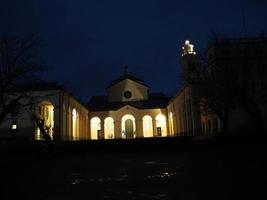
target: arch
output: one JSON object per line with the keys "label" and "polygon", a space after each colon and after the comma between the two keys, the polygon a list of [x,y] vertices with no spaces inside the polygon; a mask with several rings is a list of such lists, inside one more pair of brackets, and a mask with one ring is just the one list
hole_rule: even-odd
{"label": "arch", "polygon": [[104,129],[105,139],[113,139],[114,137],[114,121],[112,117],[107,117],[104,121]]}
{"label": "arch", "polygon": [[128,138],[133,138],[134,137],[134,133],[133,128],[134,124],[133,126],[134,123],[132,119],[127,119],[125,122],[125,137]]}
{"label": "arch", "polygon": [[143,117],[143,136],[146,137],[153,137],[153,130],[152,117],[148,115],[147,115]]}
{"label": "arch", "polygon": [[135,137],[136,129],[135,119],[134,116],[130,115],[131,114],[127,114],[123,116],[121,122],[121,130],[122,138],[131,138]]}
{"label": "arch", "polygon": [[91,132],[91,139],[95,140],[99,139],[99,136],[101,128],[101,121],[99,117],[93,117],[90,122]]}
{"label": "arch", "polygon": [[166,137],[167,136],[166,121],[166,117],[164,115],[160,114],[159,113],[156,117],[156,121],[157,135],[160,136]]}
{"label": "arch", "polygon": [[[51,102],[47,101],[42,101],[42,102],[38,104],[36,114],[37,118],[39,118],[43,120],[43,126],[44,128],[50,136],[52,140],[53,139],[54,125],[54,106]],[[37,126],[36,125],[35,138],[37,140],[43,140],[43,137],[39,127]]]}
{"label": "arch", "polygon": [[72,138],[73,140],[77,140],[79,136],[79,115],[75,108],[72,110]]}

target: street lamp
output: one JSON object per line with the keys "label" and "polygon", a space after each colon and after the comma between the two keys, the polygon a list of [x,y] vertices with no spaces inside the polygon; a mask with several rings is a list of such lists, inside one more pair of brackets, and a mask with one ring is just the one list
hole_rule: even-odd
{"label": "street lamp", "polygon": [[14,119],[14,121],[12,121],[12,123],[10,127],[11,134],[14,136],[16,135],[17,129],[17,123]]}

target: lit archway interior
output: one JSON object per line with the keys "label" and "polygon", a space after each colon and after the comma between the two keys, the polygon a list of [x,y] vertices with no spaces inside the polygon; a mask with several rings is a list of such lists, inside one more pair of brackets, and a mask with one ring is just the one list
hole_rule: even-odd
{"label": "lit archway interior", "polygon": [[164,115],[160,114],[156,116],[156,121],[157,135],[160,136],[166,137],[167,135],[166,121],[166,117]]}
{"label": "lit archway interior", "polygon": [[170,133],[173,135],[174,134],[174,130],[173,119],[173,115],[171,111],[169,114],[169,119],[170,127],[169,125],[170,129]]}
{"label": "lit archway interior", "polygon": [[[51,139],[53,139],[54,123],[54,107],[52,103],[47,101],[43,101],[38,105],[37,112],[37,117],[43,120],[44,120],[44,124],[43,122],[44,128],[49,135],[50,135]],[[37,140],[42,140],[43,138],[42,134],[41,133],[39,128],[37,126],[35,136],[36,141]]]}
{"label": "lit archway interior", "polygon": [[153,131],[152,118],[148,115],[147,115],[143,117],[143,136],[146,137],[153,137]]}
{"label": "lit archway interior", "polygon": [[77,112],[76,109],[73,109],[72,112],[72,136],[73,140],[77,140],[78,139],[79,129],[79,117]]}
{"label": "lit archway interior", "polygon": [[135,137],[136,131],[136,127],[135,120],[134,116],[130,115],[131,114],[127,114],[123,116],[121,122],[122,138],[131,138]]}
{"label": "lit archway interior", "polygon": [[91,132],[91,139],[96,140],[100,137],[99,136],[101,128],[101,122],[100,118],[96,117],[93,117],[90,122]]}
{"label": "lit archway interior", "polygon": [[104,121],[104,127],[105,139],[113,139],[114,137],[114,122],[113,118],[109,117],[107,117]]}

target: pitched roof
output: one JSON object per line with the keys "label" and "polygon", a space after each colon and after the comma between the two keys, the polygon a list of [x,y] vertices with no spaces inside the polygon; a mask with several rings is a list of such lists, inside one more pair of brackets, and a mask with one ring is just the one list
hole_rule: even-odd
{"label": "pitched roof", "polygon": [[91,111],[102,111],[113,110],[117,110],[127,105],[128,105],[132,106],[138,109],[148,109],[161,108],[165,108],[169,102],[170,98],[165,96],[163,93],[153,93],[149,96],[148,100],[135,101],[119,102],[109,102],[107,96],[93,96],[90,100],[88,104],[88,109]]}
{"label": "pitched roof", "polygon": [[144,82],[144,81],[138,78],[137,78],[134,76],[127,73],[126,73],[120,77],[119,78],[112,81],[108,87],[108,88],[126,79],[130,79],[131,80],[147,87],[148,87]]}

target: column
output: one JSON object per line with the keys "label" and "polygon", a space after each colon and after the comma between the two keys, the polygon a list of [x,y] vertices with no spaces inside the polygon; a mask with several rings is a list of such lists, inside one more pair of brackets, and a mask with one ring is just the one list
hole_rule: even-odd
{"label": "column", "polygon": [[116,121],[118,120],[114,121],[114,130],[115,134],[114,132],[114,138],[116,139],[120,139],[121,137],[121,121]]}
{"label": "column", "polygon": [[153,117],[152,121],[153,131],[153,137],[157,137],[157,132],[156,121]]}
{"label": "column", "polygon": [[143,127],[142,120],[138,119],[136,121],[136,137],[139,138],[145,137],[143,135]]}
{"label": "column", "polygon": [[104,139],[105,138],[104,135],[105,134],[104,130],[105,132],[104,127],[104,120],[101,119],[101,124],[100,137],[97,139]]}

